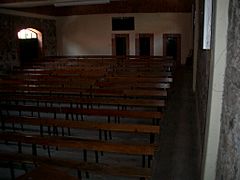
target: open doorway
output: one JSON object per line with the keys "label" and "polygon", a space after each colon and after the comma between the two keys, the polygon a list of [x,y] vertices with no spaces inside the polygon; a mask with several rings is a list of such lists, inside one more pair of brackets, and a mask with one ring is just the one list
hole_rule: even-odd
{"label": "open doorway", "polygon": [[25,64],[33,61],[39,58],[42,54],[42,34],[38,30],[30,28],[26,28],[28,29],[23,29],[18,32],[19,50],[19,56],[21,64]]}
{"label": "open doorway", "polygon": [[129,55],[129,35],[127,34],[116,34],[113,36],[112,43],[112,54],[118,56],[125,56]]}
{"label": "open doorway", "polygon": [[152,42],[154,42],[154,38],[153,34],[138,34],[136,38],[136,55],[145,56],[153,56],[154,43]]}
{"label": "open doorway", "polygon": [[181,65],[181,35],[179,34],[163,34],[163,55],[166,56],[172,56],[176,61],[177,65]]}

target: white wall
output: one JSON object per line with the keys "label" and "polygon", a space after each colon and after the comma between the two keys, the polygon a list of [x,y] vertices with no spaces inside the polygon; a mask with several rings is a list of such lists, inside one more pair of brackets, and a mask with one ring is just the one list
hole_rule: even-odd
{"label": "white wall", "polygon": [[221,118],[222,108],[223,90],[225,73],[226,63],[227,36],[228,18],[228,8],[229,0],[215,0],[214,3],[215,10],[214,13],[214,18],[215,16],[213,27],[214,32],[213,33],[214,38],[213,39],[213,45],[212,47],[213,53],[210,64],[210,69],[208,103],[208,107],[206,127],[205,134],[204,149],[203,156],[202,171],[201,180],[215,180],[216,173],[217,157],[219,141],[220,133]]}
{"label": "white wall", "polygon": [[[135,38],[136,34],[141,33],[154,33],[154,55],[163,55],[162,34],[165,33],[178,33],[182,35],[182,58],[182,63],[185,63],[186,57],[188,54],[190,48],[192,48],[192,18],[191,13],[140,13],[136,14],[114,14],[92,15],[85,15],[62,17],[57,17],[57,27],[58,55],[112,55],[112,34],[127,33],[129,34],[130,44],[130,54],[135,56]],[[125,16],[135,16],[135,31],[112,31],[111,22],[112,17],[122,17]]]}

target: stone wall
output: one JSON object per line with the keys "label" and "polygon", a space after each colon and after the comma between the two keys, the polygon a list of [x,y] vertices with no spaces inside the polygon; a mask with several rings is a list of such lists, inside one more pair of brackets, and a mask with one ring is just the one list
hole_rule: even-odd
{"label": "stone wall", "polygon": [[240,10],[240,0],[230,0],[229,9],[229,18],[227,46],[227,64],[225,78],[224,86],[223,105],[221,123],[221,130],[218,156],[216,180],[235,180],[240,179],[240,18],[239,14]]}
{"label": "stone wall", "polygon": [[56,21],[54,20],[35,18],[19,16],[0,14],[0,67],[0,71],[7,71],[12,69],[12,67],[21,65],[20,64],[19,60],[18,47],[19,46],[17,34],[19,30],[26,28],[32,28],[36,29],[42,33],[43,37],[43,55],[56,55]]}

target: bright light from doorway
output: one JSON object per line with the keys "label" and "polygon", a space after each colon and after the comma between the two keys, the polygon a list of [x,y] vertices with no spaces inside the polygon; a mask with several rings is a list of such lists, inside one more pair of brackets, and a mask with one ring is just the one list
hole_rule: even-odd
{"label": "bright light from doorway", "polygon": [[36,39],[37,37],[37,33],[34,32],[28,29],[23,29],[19,31],[18,34],[18,38],[21,39]]}

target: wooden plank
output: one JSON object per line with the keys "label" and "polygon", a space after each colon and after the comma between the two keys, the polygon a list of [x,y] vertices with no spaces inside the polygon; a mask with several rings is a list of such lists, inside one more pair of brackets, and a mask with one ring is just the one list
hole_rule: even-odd
{"label": "wooden plank", "polygon": [[12,116],[8,117],[6,116],[2,116],[2,123],[26,124],[30,125],[41,126],[39,125],[48,126],[61,127],[68,128],[81,129],[100,130],[104,130],[120,132],[135,133],[148,133],[159,134],[160,132],[160,127],[157,125],[151,125],[131,124],[125,124],[105,123],[94,122],[82,121],[74,121],[59,119],[46,118],[26,117]]}
{"label": "wooden plank", "polygon": [[35,168],[31,171],[24,174],[19,177],[16,178],[16,180],[27,180],[31,179],[38,180],[49,179],[68,180],[75,180],[79,179],[75,177],[70,175],[67,173],[57,169],[51,166],[47,165],[42,165],[40,166]]}
{"label": "wooden plank", "polygon": [[168,83],[158,83],[136,82],[97,82],[96,84],[95,82],[95,87],[106,88],[115,89],[113,88],[130,89],[168,89],[170,88],[170,84]]}
{"label": "wooden plank", "polygon": [[133,82],[150,83],[171,83],[173,82],[173,78],[161,77],[134,77],[132,76],[128,77],[113,75],[115,76],[108,76],[105,78],[104,79],[105,81],[116,82]]}
{"label": "wooden plank", "polygon": [[139,99],[119,98],[110,98],[112,97],[106,98],[101,98],[97,97],[89,98],[62,96],[64,97],[59,98],[59,96],[43,96],[27,94],[23,94],[21,95],[16,95],[0,96],[0,100],[3,101],[23,101],[28,102],[26,101],[35,102],[42,102],[57,103],[61,103],[82,104],[88,104],[93,105],[91,104],[100,105],[108,105],[127,106],[146,107],[165,107],[165,100],[144,99]]}
{"label": "wooden plank", "polygon": [[54,113],[73,114],[78,114],[92,116],[104,116],[109,117],[107,116],[120,117],[132,118],[149,119],[162,119],[163,117],[163,113],[161,112],[141,111],[125,110],[105,109],[81,109],[77,108],[61,107],[43,107],[27,105],[17,105],[1,104],[0,106],[1,110],[23,111],[30,112],[37,112]]}
{"label": "wooden plank", "polygon": [[56,95],[74,95],[79,96],[83,95],[90,96],[104,96],[125,97],[157,97],[161,98],[163,97],[167,97],[167,91],[165,90],[135,90],[113,89],[93,89],[73,88],[69,88],[65,87],[65,88],[44,87],[43,87],[0,87],[0,93],[4,94],[17,93],[28,93],[35,94]]}
{"label": "wooden plank", "polygon": [[100,163],[96,164],[96,163],[85,162],[73,160],[68,160],[61,158],[49,158],[42,156],[33,156],[28,154],[24,154],[5,152],[0,151],[0,160],[2,161],[6,161],[24,163],[31,163],[41,165],[49,165],[59,167],[63,167],[73,169],[78,169],[84,171],[93,172],[98,174],[118,176],[138,177],[142,177],[149,178],[152,176],[152,169],[148,168],[143,168],[128,166],[119,166]]}
{"label": "wooden plank", "polygon": [[49,136],[31,135],[19,133],[5,132],[0,132],[0,140],[15,142],[19,142],[29,144],[43,145],[50,146],[56,146],[60,148],[85,149],[85,150],[100,151],[114,153],[126,154],[133,155],[154,155],[155,152],[157,148],[157,146],[152,144],[133,144],[119,143],[107,141],[85,139],[69,137]]}

